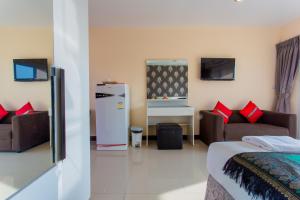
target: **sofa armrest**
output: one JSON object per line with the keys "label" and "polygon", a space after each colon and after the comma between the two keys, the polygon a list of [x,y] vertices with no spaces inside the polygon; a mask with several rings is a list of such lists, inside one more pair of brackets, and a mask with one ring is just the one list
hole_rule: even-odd
{"label": "sofa armrest", "polygon": [[215,142],[224,141],[224,121],[222,117],[216,114],[209,111],[200,111],[200,139],[205,143],[208,145],[211,143]]}
{"label": "sofa armrest", "polygon": [[264,113],[261,119],[261,122],[267,124],[283,127],[288,128],[289,130],[290,137],[296,138],[297,126],[297,119],[296,114],[289,114],[276,112],[268,111],[263,111]]}
{"label": "sofa armrest", "polygon": [[20,152],[35,146],[43,143],[49,141],[50,133],[49,119],[48,112],[44,111],[46,112],[35,112],[30,114],[15,116],[12,119],[12,149],[15,151]]}

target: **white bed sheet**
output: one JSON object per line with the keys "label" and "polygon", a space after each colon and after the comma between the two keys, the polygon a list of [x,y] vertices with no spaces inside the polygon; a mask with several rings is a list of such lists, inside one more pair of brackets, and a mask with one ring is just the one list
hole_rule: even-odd
{"label": "white bed sheet", "polygon": [[[237,184],[234,180],[230,179],[227,175],[225,175],[223,171],[223,167],[227,161],[229,159],[233,156],[239,153],[248,152],[263,152],[267,151],[253,145],[243,142],[218,142],[210,145],[208,150],[207,165],[208,171],[211,176],[216,180],[231,194],[234,199],[239,200],[252,200],[252,197],[248,195],[248,194],[244,188],[240,188],[239,184]],[[260,198],[257,199],[260,200]]]}

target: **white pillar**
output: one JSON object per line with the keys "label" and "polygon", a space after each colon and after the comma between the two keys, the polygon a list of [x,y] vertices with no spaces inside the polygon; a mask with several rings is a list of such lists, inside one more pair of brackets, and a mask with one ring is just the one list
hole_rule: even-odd
{"label": "white pillar", "polygon": [[54,0],[54,62],[55,66],[65,69],[65,74],[66,88],[65,92],[66,102],[66,152],[67,158],[63,162],[61,166],[61,172],[59,188],[59,199],[68,200],[87,200],[90,196],[90,142],[89,103],[89,60],[88,19],[88,0]]}

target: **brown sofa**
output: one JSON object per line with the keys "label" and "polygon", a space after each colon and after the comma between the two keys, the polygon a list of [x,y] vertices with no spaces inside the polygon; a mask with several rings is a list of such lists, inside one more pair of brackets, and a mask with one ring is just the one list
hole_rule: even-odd
{"label": "brown sofa", "polygon": [[36,112],[29,114],[17,116],[14,114],[15,112],[10,111],[8,115],[0,121],[0,151],[15,152],[21,152],[40,144],[44,143],[49,141],[50,132],[49,125],[49,119],[48,112],[45,111],[41,112]]}
{"label": "brown sofa", "polygon": [[294,138],[296,137],[296,114],[287,114],[268,111],[263,111],[264,115],[254,124],[248,123],[247,119],[240,114],[238,110],[234,110],[228,124],[224,124],[223,119],[220,115],[215,114],[210,111],[200,111],[200,139],[208,145],[213,142],[226,141],[240,141],[243,136],[260,136],[264,135],[283,136],[290,136]]}

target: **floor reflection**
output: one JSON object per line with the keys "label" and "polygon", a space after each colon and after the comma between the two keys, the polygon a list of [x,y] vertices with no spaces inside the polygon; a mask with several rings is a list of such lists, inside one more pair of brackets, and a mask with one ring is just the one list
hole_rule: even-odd
{"label": "floor reflection", "polygon": [[26,151],[21,153],[7,152],[0,152],[0,199],[4,199],[8,197],[20,189],[24,187],[52,166],[51,152],[50,145],[48,142],[32,148]]}

